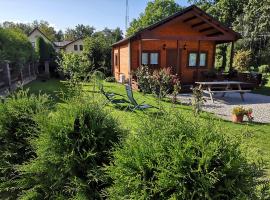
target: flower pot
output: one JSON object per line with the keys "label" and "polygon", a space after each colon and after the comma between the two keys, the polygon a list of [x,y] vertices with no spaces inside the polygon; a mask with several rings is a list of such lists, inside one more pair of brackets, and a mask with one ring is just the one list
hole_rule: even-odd
{"label": "flower pot", "polygon": [[232,117],[232,122],[236,123],[240,123],[243,122],[243,117],[245,116],[241,115],[237,115],[233,114]]}

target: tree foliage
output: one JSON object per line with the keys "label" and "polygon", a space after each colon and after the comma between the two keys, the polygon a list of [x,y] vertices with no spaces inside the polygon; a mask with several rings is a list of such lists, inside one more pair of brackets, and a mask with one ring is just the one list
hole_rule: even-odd
{"label": "tree foliage", "polygon": [[270,20],[269,22],[270,14],[270,5],[269,1],[249,0],[247,4],[245,5],[243,14],[238,16],[238,17],[234,24],[235,29],[242,34],[243,38],[238,44],[237,48],[246,50],[250,49],[252,53],[252,64],[256,66],[263,64],[270,64],[270,60],[269,56],[270,52]]}
{"label": "tree foliage", "polygon": [[251,63],[251,51],[249,50],[240,50],[235,53],[233,65],[234,67],[235,68],[240,71],[248,71]]}
{"label": "tree foliage", "polygon": [[138,18],[133,20],[130,24],[130,26],[127,31],[127,36],[129,36],[142,29],[145,27],[155,23],[173,14],[182,9],[182,7],[177,4],[174,0],[156,0],[148,2],[148,3],[143,13],[142,12]]}
{"label": "tree foliage", "polygon": [[100,70],[106,74],[108,76],[111,72],[111,45],[117,41],[123,38],[122,35],[122,31],[118,28],[117,28],[113,30],[106,28],[103,31],[97,32],[92,35],[92,37],[87,37],[84,41],[84,55],[86,55],[91,63],[93,64],[94,68]]}
{"label": "tree foliage", "polygon": [[34,50],[32,46],[27,37],[21,30],[12,28],[0,28],[0,61],[8,60],[12,62],[23,64],[27,62],[32,61],[35,59],[35,55]]}
{"label": "tree foliage", "polygon": [[88,25],[78,24],[74,29],[70,28],[68,28],[65,32],[65,40],[71,40],[69,41],[75,40],[81,38],[89,37],[94,33],[95,29],[94,27]]}
{"label": "tree foliage", "polygon": [[49,61],[53,61],[55,56],[55,52],[53,46],[49,43],[45,41],[42,37],[38,37],[36,40],[36,51],[40,62]]}

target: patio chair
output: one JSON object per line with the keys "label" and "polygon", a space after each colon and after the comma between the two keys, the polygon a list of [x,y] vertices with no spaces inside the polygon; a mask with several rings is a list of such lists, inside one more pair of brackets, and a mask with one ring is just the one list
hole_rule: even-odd
{"label": "patio chair", "polygon": [[102,84],[99,85],[100,93],[104,95],[108,101],[114,104],[124,103],[128,103],[130,102],[126,100],[122,98],[123,99],[117,99],[114,97],[119,96],[123,96],[119,94],[105,92],[104,88]]}
{"label": "patio chair", "polygon": [[155,107],[147,104],[143,104],[144,102],[142,104],[138,104],[134,98],[133,96],[133,92],[131,86],[127,84],[125,84],[125,86],[128,98],[130,102],[133,106],[133,109],[131,110],[136,110],[136,109],[140,110],[150,108],[157,108]]}

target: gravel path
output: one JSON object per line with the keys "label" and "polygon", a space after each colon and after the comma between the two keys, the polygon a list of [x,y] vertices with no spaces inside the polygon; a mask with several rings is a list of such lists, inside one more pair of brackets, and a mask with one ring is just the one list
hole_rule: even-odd
{"label": "gravel path", "polygon": [[[231,120],[231,114],[233,107],[238,106],[242,106],[245,108],[252,108],[253,110],[254,121],[256,122],[265,123],[270,123],[270,96],[260,95],[259,94],[247,93],[244,94],[245,101],[243,103],[242,101],[239,93],[233,93],[229,94],[226,94],[226,96],[221,98],[221,94],[214,95],[214,102],[213,104],[209,97],[205,95],[206,102],[204,103],[203,110],[209,112],[213,113],[222,118],[227,120]],[[181,102],[190,104],[191,102],[191,94],[181,94],[177,96],[179,97],[178,98]],[[246,118],[243,120],[247,120]]]}

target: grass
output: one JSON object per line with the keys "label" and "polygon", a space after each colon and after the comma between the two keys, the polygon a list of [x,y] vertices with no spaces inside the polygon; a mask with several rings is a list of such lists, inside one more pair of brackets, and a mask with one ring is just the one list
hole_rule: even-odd
{"label": "grass", "polygon": [[[247,157],[251,159],[260,157],[267,163],[266,176],[270,177],[270,124],[247,123],[237,124],[217,118],[212,114],[204,112],[196,120],[201,120],[207,123],[214,122],[220,129],[221,133],[230,135],[242,141],[242,148],[248,149],[247,153]],[[123,127],[130,130],[131,132],[135,132],[142,118],[155,115],[156,115],[159,109],[149,109],[142,111],[131,112],[121,107],[117,107],[112,104],[107,103],[106,109],[110,110],[113,116],[115,116]],[[185,118],[191,119],[195,118],[191,107],[179,104],[175,105],[166,100],[161,102],[151,95],[144,95],[135,91],[134,94],[134,98],[140,103],[144,102],[154,106],[159,107],[168,112],[172,109],[176,109],[180,111]],[[56,94],[61,90],[65,91],[66,89],[63,82],[53,79],[46,82],[35,81],[25,86],[31,90],[29,91],[36,94],[40,92],[50,94],[56,103],[60,101]],[[111,92],[120,94],[126,97],[124,86],[116,83],[104,83],[104,90],[107,92]],[[93,91],[93,86],[90,84],[84,84],[84,92],[90,94],[90,98],[96,99],[101,102],[106,102],[105,97],[100,94]]]}

